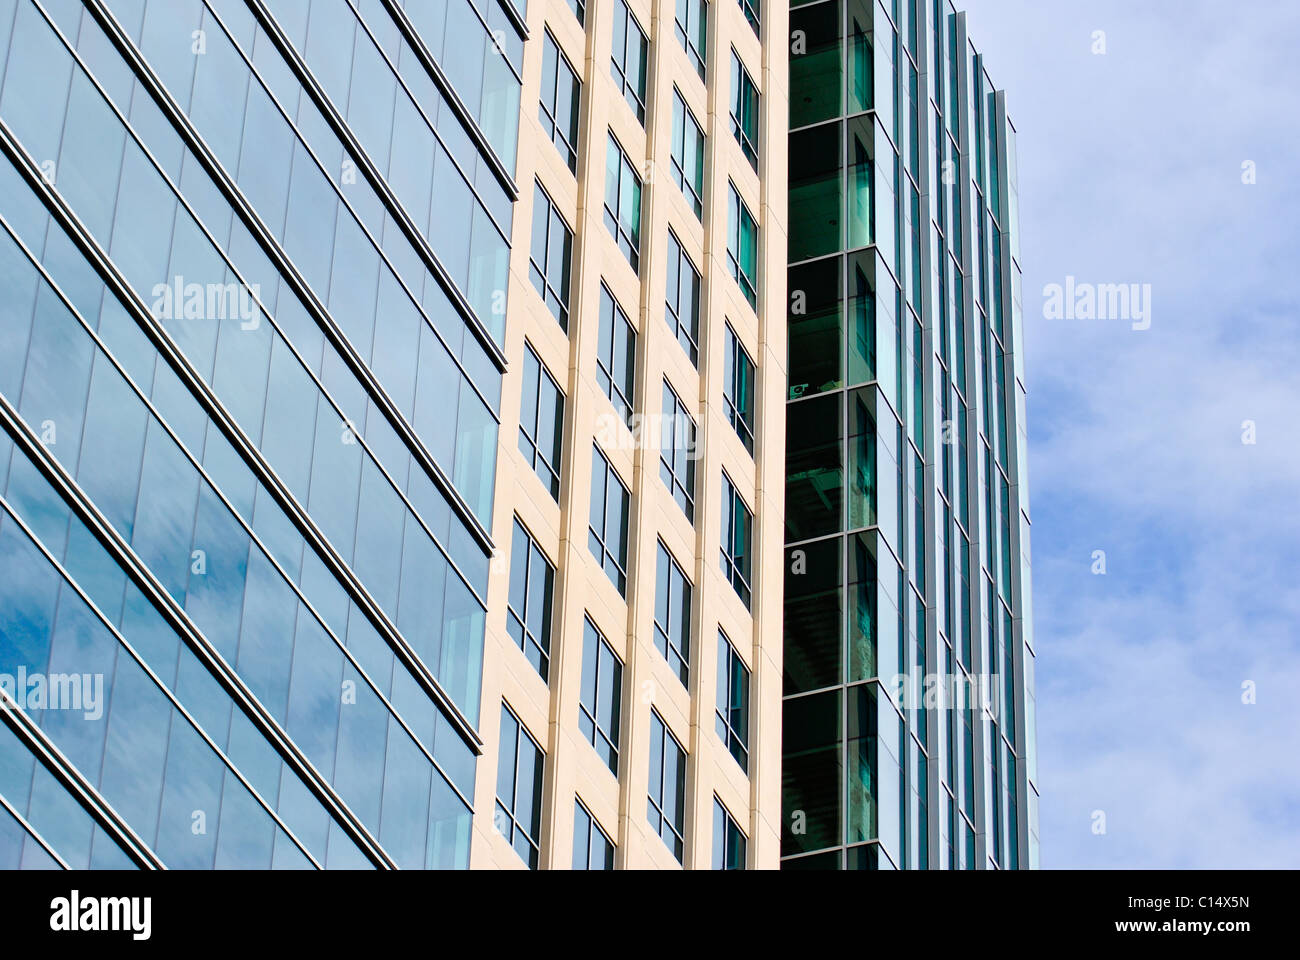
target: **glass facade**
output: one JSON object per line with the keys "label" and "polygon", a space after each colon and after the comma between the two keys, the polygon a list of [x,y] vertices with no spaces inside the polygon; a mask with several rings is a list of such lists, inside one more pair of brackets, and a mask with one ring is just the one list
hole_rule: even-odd
{"label": "glass facade", "polygon": [[[0,608],[0,695],[21,709],[0,711],[1,865],[268,867],[467,867],[476,761],[501,385],[524,33],[517,13],[494,0],[262,4],[229,0],[0,0]],[[555,481],[560,395],[538,364],[533,417],[521,437],[546,484]],[[540,287],[563,324],[567,317],[567,255],[560,235],[544,244]],[[526,860],[537,849],[522,760],[504,802]],[[534,597],[526,597],[521,643],[545,671],[546,631],[532,630]],[[549,104],[560,149],[573,129],[556,93]]]}
{"label": "glass facade", "polygon": [[791,3],[790,30],[803,40],[790,57],[788,355],[782,858],[786,869],[1010,868],[1038,865],[1026,474],[1013,126],[965,35],[965,21],[948,0],[813,0]]}

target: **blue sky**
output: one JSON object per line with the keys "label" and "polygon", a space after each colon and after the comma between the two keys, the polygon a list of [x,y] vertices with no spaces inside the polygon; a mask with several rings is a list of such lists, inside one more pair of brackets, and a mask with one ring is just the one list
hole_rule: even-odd
{"label": "blue sky", "polygon": [[[956,0],[1018,131],[1037,673],[1043,867],[1299,867],[1300,861],[1300,370],[1300,54],[1300,5],[1289,0],[1102,0],[1073,4],[1048,0]],[[1125,320],[1054,320],[1044,318],[1044,287],[1071,276],[1088,283],[1151,283],[1151,328],[1137,331]],[[1092,573],[1096,550],[1105,550],[1106,575]],[[1105,811],[1105,834],[1093,833],[1093,811]],[[1245,161],[1255,163],[1256,184],[1241,182]],[[1105,31],[1106,54],[1092,53],[1097,30]],[[1255,444],[1243,443],[1244,421],[1254,422]],[[1242,703],[1245,682],[1255,684],[1255,704]]]}

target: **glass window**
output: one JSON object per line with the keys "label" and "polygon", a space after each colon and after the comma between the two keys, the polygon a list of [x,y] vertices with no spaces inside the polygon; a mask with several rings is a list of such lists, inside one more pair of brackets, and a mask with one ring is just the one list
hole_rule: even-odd
{"label": "glass window", "polygon": [[715,795],[714,810],[713,855],[713,870],[744,870],[746,862],[746,837],[720,801]]}
{"label": "glass window", "polygon": [[543,60],[539,114],[539,121],[560,152],[570,170],[576,173],[577,147],[579,124],[581,84],[575,71],[547,29],[544,33]]}
{"label": "glass window", "polygon": [[727,256],[731,274],[740,286],[749,305],[756,310],[757,256],[758,237],[756,224],[750,212],[733,184],[729,182],[729,210]]}
{"label": "glass window", "polygon": [[650,824],[672,851],[680,863],[684,857],[686,753],[655,710],[651,708],[651,727],[648,815]]}
{"label": "glass window", "polygon": [[735,50],[732,49],[732,70],[731,124],[734,136],[752,167],[757,171],[758,163],[758,94],[757,89]]}
{"label": "glass window", "polygon": [[598,447],[593,444],[592,483],[589,533],[589,546],[593,555],[602,566],[621,595],[626,596],[628,539],[630,507],[630,494]]}
{"label": "glass window", "polygon": [[569,314],[570,272],[573,234],[540,184],[536,182],[533,218],[533,231],[530,261],[530,277],[536,290],[543,298],[548,308],[566,332]]}
{"label": "glass window", "polygon": [[495,817],[496,828],[511,844],[530,869],[537,869],[539,856],[544,755],[540,747],[504,701],[502,709]]}
{"label": "glass window", "polygon": [[760,26],[761,0],[738,0],[740,6],[744,14],[746,20],[750,25],[757,36],[759,34]]}
{"label": "glass window", "polygon": [[782,854],[786,856],[819,850],[836,845],[842,836],[841,812],[845,787],[843,776],[843,692],[836,689],[806,696],[786,698],[783,702],[782,738],[782,810],[802,810],[806,814],[797,832],[791,819],[786,817],[782,835]]}
{"label": "glass window", "polygon": [[629,10],[625,0],[616,0],[612,40],[611,72],[615,82],[640,122],[644,125],[645,112],[648,53],[648,42],[645,33]]}
{"label": "glass window", "polygon": [[701,80],[705,80],[706,70],[706,60],[707,15],[708,5],[707,0],[677,0],[675,20],[675,33],[679,42],[694,66]]}
{"label": "glass window", "polygon": [[636,332],[608,288],[602,282],[600,301],[600,324],[597,360],[597,380],[623,421],[629,424],[633,407],[636,351]]}
{"label": "glass window", "polygon": [[[799,543],[841,530],[844,477],[843,438],[841,432],[843,397],[839,394],[824,394],[787,405],[787,438],[785,507],[786,543]],[[862,469],[869,472],[870,464],[863,459]]]}
{"label": "glass window", "polygon": [[694,365],[698,363],[698,340],[701,294],[701,277],[670,228],[668,244],[667,303],[666,319]]}
{"label": "glass window", "polygon": [[724,360],[724,406],[728,420],[744,443],[746,448],[752,455],[754,447],[754,381],[755,369],[752,361],[729,324],[727,324]]}
{"label": "glass window", "polygon": [[639,271],[639,253],[641,222],[641,182],[632,163],[611,132],[608,141],[604,214],[605,224],[634,270]]}
{"label": "glass window", "polygon": [[[803,48],[797,53],[792,51],[790,58],[790,129],[796,129],[842,115],[841,103],[843,84],[841,41],[842,8],[840,0],[790,10],[790,26],[792,34],[797,30],[804,39]],[[852,52],[869,45],[871,40],[862,33],[861,18],[856,8],[851,16],[853,23]]]}
{"label": "glass window", "polygon": [[580,700],[579,725],[584,735],[605,761],[613,774],[618,775],[622,671],[622,663],[588,616],[584,621],[583,667]]}
{"label": "glass window", "polygon": [[573,870],[612,870],[614,866],[614,844],[592,816],[580,799],[575,798],[575,817]]}
{"label": "glass window", "polygon": [[682,402],[665,378],[663,389],[663,418],[660,441],[660,471],[662,479],[690,521],[694,522],[694,497],[696,448],[696,425]]}
{"label": "glass window", "polygon": [[789,221],[788,261],[794,263],[824,256],[844,248],[841,233],[844,177],[842,151],[843,125],[833,123],[817,125],[789,135]]}
{"label": "glass window", "polygon": [[524,526],[516,518],[513,530],[507,629],[509,633],[544,680],[548,680],[554,576],[554,568]]}
{"label": "glass window", "polygon": [[674,87],[673,116],[672,163],[673,177],[690,204],[697,218],[702,218],[702,198],[704,167],[704,133],[678,91]]}
{"label": "glass window", "polygon": [[655,619],[655,645],[677,674],[683,685],[688,685],[689,673],[690,643],[691,585],[682,569],[661,541],[658,544],[656,580]]}
{"label": "glass window", "polygon": [[526,340],[525,349],[518,446],[520,450],[555,499],[559,498],[564,404],[564,396],[557,383]]}
{"label": "glass window", "polygon": [[751,558],[752,515],[725,470],[722,475],[724,514],[722,524],[721,549],[720,553],[722,570],[748,608],[751,602]]}
{"label": "glass window", "polygon": [[718,642],[717,695],[715,710],[715,722],[719,737],[744,771],[748,772],[749,694],[750,673],[744,662],[723,632],[719,630]]}
{"label": "glass window", "polygon": [[567,4],[577,19],[580,25],[585,25],[585,20],[586,4],[585,0],[567,0]]}

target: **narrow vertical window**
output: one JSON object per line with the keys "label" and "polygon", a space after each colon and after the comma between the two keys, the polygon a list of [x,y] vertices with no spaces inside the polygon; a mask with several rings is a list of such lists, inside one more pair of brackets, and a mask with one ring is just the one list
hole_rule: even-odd
{"label": "narrow vertical window", "polygon": [[723,507],[721,557],[722,571],[747,607],[751,605],[751,555],[752,515],[725,471],[722,476],[723,488]]}
{"label": "narrow vertical window", "polygon": [[715,795],[714,810],[713,854],[713,870],[745,870],[746,852],[746,838],[741,829]]}
{"label": "narrow vertical window", "polygon": [[668,243],[666,320],[693,364],[698,365],[698,340],[701,294],[701,277],[670,228]]}
{"label": "narrow vertical window", "polygon": [[575,816],[573,870],[612,870],[614,866],[614,844],[582,802],[575,797]]}
{"label": "narrow vertical window", "polygon": [[655,612],[655,644],[684,685],[689,685],[690,623],[692,587],[681,567],[660,540],[657,555]]}
{"label": "narrow vertical window", "polygon": [[579,726],[584,736],[606,763],[616,777],[619,769],[619,739],[621,702],[622,664],[613,650],[588,617],[584,622],[583,662],[580,695]]}
{"label": "narrow vertical window", "polygon": [[511,844],[530,869],[537,869],[540,850],[541,807],[544,755],[540,747],[504,701],[502,707],[495,818],[495,827]]}
{"label": "narrow vertical window", "polygon": [[734,49],[732,49],[732,59],[731,121],[733,134],[750,164],[756,171],[758,167],[758,90]]}
{"label": "narrow vertical window", "polygon": [[724,356],[724,407],[727,418],[752,456],[754,449],[754,364],[728,323],[726,327],[726,340]]}
{"label": "narrow vertical window", "polygon": [[507,630],[509,634],[544,680],[548,680],[554,576],[554,568],[524,526],[516,518],[512,540],[510,581]]}
{"label": "narrow vertical window", "polygon": [[673,178],[687,199],[697,218],[702,218],[702,198],[704,167],[704,133],[678,90],[674,87],[672,140],[672,153],[671,157]]}
{"label": "narrow vertical window", "polygon": [[696,453],[696,425],[686,408],[666,379],[663,385],[663,420],[660,441],[661,477],[689,521],[694,522],[695,465]]}
{"label": "narrow vertical window", "polygon": [[564,330],[568,329],[570,287],[570,270],[573,235],[540,183],[536,183],[530,263],[530,278],[535,288]]}
{"label": "narrow vertical window", "polygon": [[600,318],[597,360],[597,381],[624,423],[631,426],[630,418],[633,407],[637,335],[629,320],[607,287],[602,282],[600,294]]}
{"label": "narrow vertical window", "polygon": [[718,644],[717,697],[715,709],[715,725],[719,737],[743,770],[748,773],[749,739],[749,697],[750,673],[744,662],[723,632],[719,630]]}
{"label": "narrow vertical window", "polygon": [[707,15],[708,5],[707,0],[677,0],[675,22],[675,35],[702,81],[706,76],[706,60]]}
{"label": "narrow vertical window", "polygon": [[751,308],[757,309],[757,227],[752,215],[733,184],[729,183],[729,211],[727,252],[729,268]]}
{"label": "narrow vertical window", "polygon": [[581,85],[576,72],[547,29],[543,38],[543,59],[539,113],[539,122],[560,152],[571,172],[576,172]]}
{"label": "narrow vertical window", "polygon": [[651,826],[662,839],[680,863],[684,857],[686,753],[655,710],[651,709],[651,721],[648,817]]}
{"label": "narrow vertical window", "polygon": [[607,227],[634,270],[639,272],[641,221],[641,198],[642,184],[631,161],[611,133],[608,140],[604,218]]}
{"label": "narrow vertical window", "polygon": [[589,531],[589,546],[592,553],[615,585],[621,595],[626,595],[630,502],[630,493],[599,448],[593,445],[591,504]]}
{"label": "narrow vertical window", "polygon": [[645,34],[624,0],[617,0],[614,10],[611,69],[613,78],[641,125],[645,123],[648,50],[648,42]]}
{"label": "narrow vertical window", "polygon": [[521,452],[554,498],[559,498],[564,402],[564,396],[558,384],[537,356],[531,345],[526,342],[525,347],[518,446]]}

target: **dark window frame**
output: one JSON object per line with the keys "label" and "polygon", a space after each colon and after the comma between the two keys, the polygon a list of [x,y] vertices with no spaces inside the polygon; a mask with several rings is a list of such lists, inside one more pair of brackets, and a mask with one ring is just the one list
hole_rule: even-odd
{"label": "dark window frame", "polygon": [[[722,470],[724,516],[722,522],[720,551],[722,571],[748,610],[752,605],[753,547],[753,513],[745,502],[739,490],[726,471]],[[737,553],[737,506],[743,511],[743,553]]]}
{"label": "dark window frame", "polygon": [[[556,568],[523,522],[515,515],[512,533],[511,564],[507,603],[507,632],[544,681],[549,681],[550,644],[554,630],[554,587]],[[529,616],[532,611],[533,564],[535,559],[546,565],[542,574],[544,595],[541,601],[543,608],[541,629],[545,631],[543,638],[536,637],[529,625]],[[524,540],[525,553],[522,570],[523,598],[516,598],[516,565],[521,559],[518,555],[520,535]]]}
{"label": "dark window frame", "polygon": [[[630,427],[634,409],[637,338],[637,332],[616,298],[602,279],[600,302],[600,323],[597,356],[597,381],[624,423]],[[625,345],[623,363],[619,365],[618,332],[624,333]],[[626,384],[620,383],[621,377],[626,377]],[[617,378],[614,373],[615,369],[621,370]]]}
{"label": "dark window frame", "polygon": [[[663,541],[657,540],[655,601],[654,616],[655,645],[684,686],[689,687],[692,606],[694,600],[692,583],[684,570]],[[681,627],[680,642],[676,642],[673,636],[674,616]],[[674,610],[674,586],[678,587],[682,602],[678,609]]]}
{"label": "dark window frame", "polygon": [[[698,427],[685,405],[666,377],[663,382],[664,392],[663,424],[660,434],[660,476],[671,494],[690,522],[694,524],[697,475],[695,453],[698,435]],[[685,436],[680,438],[685,442],[678,444],[680,426]],[[679,467],[683,475],[678,474]]]}
{"label": "dark window frame", "polygon": [[[704,180],[705,133],[679,90],[674,86],[673,99],[671,166],[674,180],[698,219],[702,221]],[[687,135],[693,127],[696,145],[696,167],[692,176],[688,176],[685,168],[686,162]],[[681,135],[680,156],[678,139],[679,131]]]}
{"label": "dark window frame", "polygon": [[[724,360],[724,408],[729,421],[751,456],[754,452],[755,432],[755,384],[756,368],[752,359],[730,324],[725,322],[725,331],[727,339]],[[742,385],[740,372],[747,364],[748,376]],[[738,396],[746,391],[747,397]],[[743,410],[741,403],[742,398],[745,404]]]}
{"label": "dark window frame", "polygon": [[[539,102],[539,121],[565,160],[570,171],[576,174],[577,158],[577,139],[580,129],[581,92],[582,84],[580,77],[549,30],[544,28],[544,42],[543,64]],[[568,71],[572,87],[570,94],[573,100],[571,130],[562,132],[561,127],[556,117],[560,101],[561,68]],[[554,70],[551,76],[547,76],[546,63],[553,50],[554,54]]]}
{"label": "dark window frame", "polygon": [[[702,276],[675,233],[670,226],[668,245],[668,285],[665,317],[673,330],[676,338],[686,352],[693,365],[698,367],[700,319],[702,292]],[[688,316],[683,320],[683,267],[688,268],[693,282],[693,301],[684,309]],[[674,276],[678,282],[672,283]]]}
{"label": "dark window frame", "polygon": [[[651,707],[651,736],[647,812],[650,824],[680,862],[684,862],[685,818],[685,784],[688,753],[655,708]],[[664,810],[665,802],[667,767],[667,752],[670,745],[677,750],[676,781],[673,786],[677,820],[672,820]],[[660,762],[656,777],[655,764],[656,756]]]}
{"label": "dark window frame", "polygon": [[[566,399],[563,390],[529,342],[525,339],[525,351],[518,442],[519,450],[558,503],[563,462],[563,434]],[[554,394],[553,450],[543,452],[538,439],[543,411],[543,387]],[[535,378],[531,398],[528,391]]]}
{"label": "dark window frame", "polygon": [[[647,85],[649,54],[649,44],[648,35],[624,0],[617,0],[615,7],[611,53],[611,76],[640,124],[644,127],[646,115]],[[628,77],[628,64],[627,59],[630,42],[639,38],[640,53],[639,76],[634,79]]]}
{"label": "dark window frame", "polygon": [[[504,738],[512,726],[514,739],[509,755],[514,759],[510,780],[510,796],[508,805],[501,796],[502,778],[505,768],[499,765],[496,789],[494,825],[531,869],[538,869],[540,856],[541,809],[546,756],[541,747],[509,705],[503,699],[502,706],[501,748],[498,755],[499,762],[505,757]],[[530,811],[530,826],[537,831],[535,837],[519,820],[518,804],[524,799],[520,794],[520,750],[522,746],[530,746],[537,752],[534,768],[535,781],[530,792],[534,809]],[[521,852],[518,841],[522,837],[530,851],[527,857]]]}
{"label": "dark window frame", "polygon": [[[537,179],[535,183],[535,201],[533,213],[533,226],[529,257],[529,272],[533,287],[542,298],[548,309],[567,333],[570,309],[572,259],[574,235],[573,231],[560,213],[552,198]],[[552,248],[556,240],[550,233],[555,226],[564,231],[562,243],[568,253],[563,254],[564,264],[557,265],[551,263]],[[545,224],[542,228],[543,251],[544,261],[539,263],[537,247],[539,220],[537,205],[543,200],[546,206]],[[552,267],[564,273],[560,279],[562,290],[558,290],[553,286]]]}
{"label": "dark window frame", "polygon": [[[591,502],[588,545],[590,551],[615,586],[621,596],[626,598],[630,547],[631,491],[621,478],[606,455],[593,443]],[[621,538],[621,543],[614,545],[619,548],[618,555],[608,542],[611,534],[610,529],[609,502],[611,481],[617,484],[622,496],[622,506],[621,529],[614,534]],[[601,470],[600,499],[600,531],[596,529],[597,491],[597,470]]]}
{"label": "dark window frame", "polygon": [[[624,663],[588,614],[584,619],[584,642],[579,704],[579,727],[586,739],[606,763],[616,778],[619,772],[623,673]],[[612,688],[610,721],[614,729],[606,731],[599,716],[602,693],[602,654],[608,654],[608,662],[612,664],[609,681]],[[590,660],[587,655],[587,644],[594,643],[595,655]],[[587,702],[589,678],[593,703]],[[598,740],[604,743],[604,751],[598,744]]]}
{"label": "dark window frame", "polygon": [[[750,687],[752,676],[750,670],[724,631],[719,627],[719,641],[717,677],[718,687],[715,705],[715,729],[728,751],[745,773],[749,773]],[[738,723],[743,725],[743,729],[737,730]]]}
{"label": "dark window frame", "polygon": [[[644,184],[635,166],[613,132],[609,130],[606,159],[607,165],[616,162],[613,154],[617,153],[618,173],[611,179],[610,172],[607,167],[603,209],[605,225],[634,271],[639,274],[643,218]],[[623,222],[622,213],[626,190],[634,190],[636,195],[636,224],[631,224]],[[615,190],[615,197],[611,198],[608,191],[612,184]]]}

